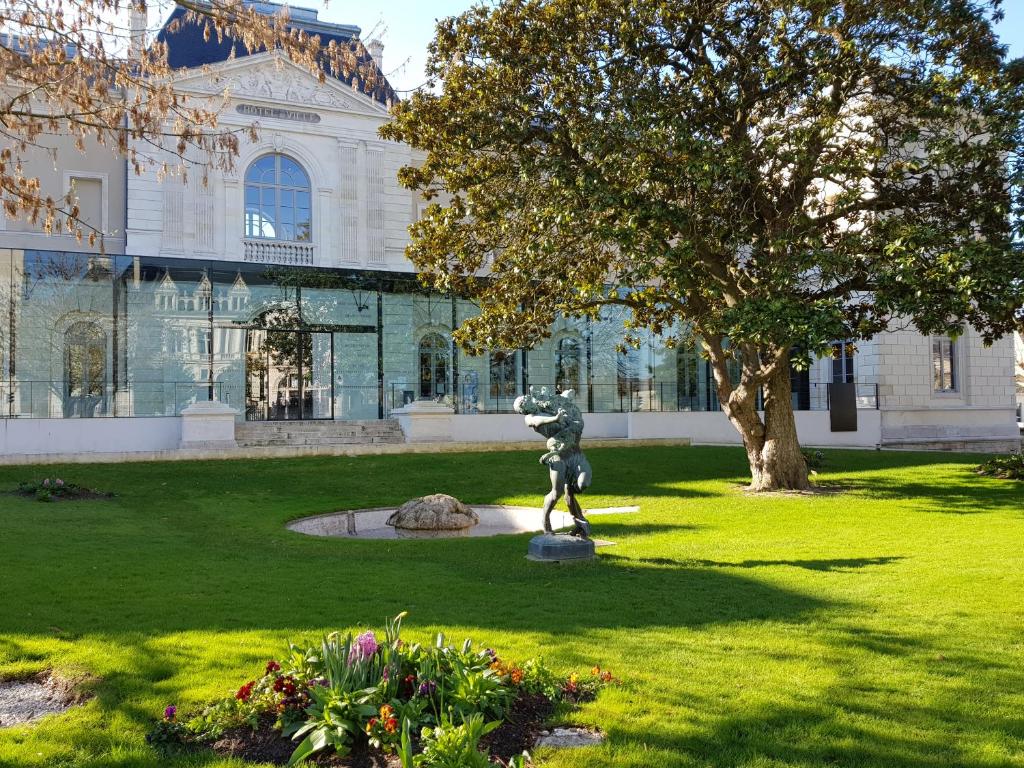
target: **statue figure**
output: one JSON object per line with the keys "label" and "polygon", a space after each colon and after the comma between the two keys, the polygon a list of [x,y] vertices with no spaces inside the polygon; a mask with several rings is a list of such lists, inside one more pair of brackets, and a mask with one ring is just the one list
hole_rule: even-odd
{"label": "statue figure", "polygon": [[585,539],[589,539],[590,527],[577,498],[592,482],[592,470],[580,446],[584,424],[581,411],[574,401],[572,390],[551,394],[544,388],[537,390],[531,386],[529,394],[518,397],[513,404],[513,410],[525,416],[526,424],[547,439],[547,451],[540,459],[540,463],[548,466],[552,488],[544,499],[544,532],[552,535],[551,512],[564,493],[569,511],[575,522],[570,534]]}

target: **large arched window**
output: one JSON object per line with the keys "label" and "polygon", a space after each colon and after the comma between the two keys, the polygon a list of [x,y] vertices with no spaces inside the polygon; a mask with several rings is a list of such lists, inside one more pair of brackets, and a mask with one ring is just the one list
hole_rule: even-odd
{"label": "large arched window", "polygon": [[578,340],[567,336],[559,341],[556,348],[555,365],[556,380],[555,385],[558,392],[569,390],[579,391],[580,381],[580,344]]}
{"label": "large arched window", "polygon": [[293,159],[280,153],[261,156],[251,164],[245,173],[245,234],[246,238],[307,242],[312,240],[311,215],[311,188],[309,178],[303,168]]}
{"label": "large arched window", "polygon": [[96,323],[82,321],[72,324],[65,333],[65,415],[71,417],[86,417],[95,415],[103,400],[106,363],[106,335]]}
{"label": "large arched window", "polygon": [[421,338],[418,348],[419,358],[419,397],[433,399],[447,394],[449,347],[448,343],[442,335],[437,333],[428,333]]}

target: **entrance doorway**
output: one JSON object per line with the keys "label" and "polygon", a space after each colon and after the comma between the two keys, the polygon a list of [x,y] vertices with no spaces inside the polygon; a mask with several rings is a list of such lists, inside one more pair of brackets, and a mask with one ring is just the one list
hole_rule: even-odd
{"label": "entrance doorway", "polygon": [[254,421],[317,420],[329,420],[334,418],[334,346],[332,333],[291,330],[249,329],[246,335],[246,419]]}

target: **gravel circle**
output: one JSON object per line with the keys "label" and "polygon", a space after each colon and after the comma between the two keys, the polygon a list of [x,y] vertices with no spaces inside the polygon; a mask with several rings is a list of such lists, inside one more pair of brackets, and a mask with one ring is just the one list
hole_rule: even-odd
{"label": "gravel circle", "polygon": [[64,712],[76,703],[69,685],[44,672],[35,678],[22,680],[0,680],[0,728],[33,722],[47,715]]}

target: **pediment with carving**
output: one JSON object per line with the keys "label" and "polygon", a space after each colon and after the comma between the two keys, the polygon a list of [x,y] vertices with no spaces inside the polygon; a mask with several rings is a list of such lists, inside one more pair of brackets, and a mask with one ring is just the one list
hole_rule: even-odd
{"label": "pediment with carving", "polygon": [[383,105],[346,84],[329,77],[322,83],[312,74],[280,56],[261,54],[245,57],[223,65],[212,67],[201,73],[190,74],[177,80],[177,88],[184,92],[195,92],[213,95],[225,95],[235,101],[249,99],[292,105],[335,110],[384,118],[388,111]]}

